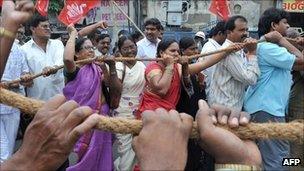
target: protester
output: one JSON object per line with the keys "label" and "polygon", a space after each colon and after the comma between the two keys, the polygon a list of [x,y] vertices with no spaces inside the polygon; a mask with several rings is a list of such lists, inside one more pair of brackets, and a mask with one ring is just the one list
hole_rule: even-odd
{"label": "protester", "polygon": [[204,45],[206,38],[205,33],[201,31],[200,31],[196,33],[194,39],[197,44],[199,52],[200,50],[201,52],[203,45],[204,47]]}
{"label": "protester", "polygon": [[105,55],[109,56],[110,55],[111,41],[110,35],[108,34],[102,33],[104,34],[99,35],[96,40],[97,44],[97,49],[95,51],[95,55],[98,56]]}
{"label": "protester", "polygon": [[239,51],[232,53],[216,65],[213,75],[213,79],[211,82],[210,95],[209,104],[220,104],[235,108],[237,111],[241,111],[244,102],[245,90],[248,85],[254,85],[256,82],[260,73],[257,61],[256,54],[256,47],[257,41],[251,38],[247,38],[248,36],[248,31],[247,20],[242,16],[237,15],[237,16],[230,17],[226,23],[227,38],[221,48],[225,48],[234,43],[239,43],[244,42],[248,44],[244,45],[248,52],[246,54],[243,49]]}
{"label": "protester", "polygon": [[23,45],[21,48],[26,54],[26,61],[28,64],[31,74],[39,73],[43,71],[47,71],[46,77],[39,77],[35,79],[33,86],[27,89],[27,96],[38,99],[43,100],[47,100],[56,94],[61,93],[64,86],[63,70],[54,70],[53,66],[58,66],[63,64],[63,56],[64,46],[60,40],[50,39],[51,32],[50,28],[50,24],[47,18],[36,14],[32,19],[30,23],[32,35],[32,39]]}
{"label": "protester", "polygon": [[[187,88],[186,90],[184,86],[181,87],[180,98],[178,103],[176,107],[176,110],[181,113],[183,112],[189,114],[194,118],[195,118],[198,108],[198,101],[201,99],[205,100],[206,96],[204,86],[204,77],[201,72],[190,76],[193,92],[192,94],[188,94]],[[214,170],[213,165],[212,158],[202,151],[197,140],[190,139],[188,143],[188,155],[187,162],[185,170]],[[179,42],[180,50],[182,56],[190,56],[194,55],[199,54],[198,48],[195,40],[191,37],[183,37]]]}
{"label": "protester", "polygon": [[101,32],[99,29],[105,29],[107,28],[107,24],[103,21],[101,19],[101,21],[91,24],[85,27],[78,32],[78,35],[82,37],[83,37],[87,36],[91,41],[94,47],[97,47],[98,42],[97,39],[102,33]]}
{"label": "protester", "polygon": [[[70,36],[64,54],[64,74],[68,83],[63,90],[65,97],[70,100],[74,100],[82,106],[87,106],[103,115],[109,115],[109,107],[106,101],[105,94],[106,87],[102,87],[102,75],[103,73],[99,66],[93,63],[84,65],[76,66],[75,61],[94,57],[93,45],[89,39],[85,38],[80,38],[76,40],[77,32],[73,25],[69,25],[68,29]],[[68,168],[68,170],[82,170],[86,169],[91,170],[112,170],[112,137],[111,133],[102,131],[92,130],[79,139],[74,149],[78,156],[78,163],[75,165]],[[115,89],[115,80],[119,79],[117,77],[110,77],[109,90]],[[118,98],[113,95],[115,94],[110,94],[110,98]]]}
{"label": "protester", "polygon": [[[217,23],[215,27],[212,28],[209,34],[210,38],[208,40],[204,45],[201,51],[202,54],[212,52],[221,49],[222,44],[225,42],[227,36],[226,32],[225,23],[224,21],[221,21]],[[211,82],[213,79],[213,75],[216,64],[208,68],[203,71],[203,74],[206,75],[205,80],[205,87],[207,99],[209,102],[210,98],[210,90]],[[207,56],[199,59],[199,61],[212,57],[212,54],[211,56]]]}
{"label": "protester", "polygon": [[[180,84],[182,79],[184,85],[188,88],[191,81],[188,74],[194,74],[198,73],[207,68],[213,65],[228,55],[236,49],[238,50],[242,47],[238,45],[231,45],[231,50],[220,53],[207,60],[201,62],[188,65],[188,58],[180,58],[180,51],[178,43],[173,39],[163,39],[159,44],[157,51],[156,58],[162,58],[162,61],[155,62],[151,62],[147,67],[145,71],[146,85],[143,95],[143,98],[139,108],[138,114],[139,114],[146,110],[154,110],[157,108],[161,107],[167,110],[175,109],[177,104],[180,97]],[[178,59],[181,64],[174,63],[174,59]],[[190,92],[191,88],[187,90]]]}
{"label": "protester", "polygon": [[[0,103],[0,132],[1,132],[0,137],[0,144],[1,148],[0,153],[0,162],[6,160],[13,154],[19,125],[20,117],[20,110]],[[20,78],[26,78],[29,72],[29,69],[25,59],[25,54],[21,50],[19,46],[15,41],[12,47],[12,49],[7,62],[2,79],[1,78],[1,82],[8,87],[3,87],[13,91],[25,95],[25,91],[23,86],[27,86],[27,87],[32,85],[32,81],[21,82],[22,86],[18,83],[12,84],[4,84],[8,81],[11,81]]]}
{"label": "protester", "polygon": [[[268,122],[285,122],[285,112],[287,108],[288,101],[292,80],[291,70],[304,70],[304,61],[303,54],[296,48],[292,45],[282,36],[286,36],[286,31],[289,27],[288,20],[288,13],[282,9],[268,8],[262,15],[259,21],[258,30],[259,36],[264,36],[267,41],[258,44],[257,52],[258,62],[261,71],[261,75],[254,86],[250,86],[247,91],[244,104],[244,108],[252,117],[252,121],[261,123]],[[263,168],[266,170],[282,170],[287,169],[282,166],[281,160],[284,158],[289,157],[289,145],[288,141],[280,140],[258,140],[258,145],[262,155],[263,163]]]}
{"label": "protester", "polygon": [[[303,109],[304,103],[304,88],[303,90],[304,84],[304,71],[292,71],[293,80],[292,78],[293,83],[291,89],[289,97],[288,112],[288,116],[287,121],[290,122],[299,119],[304,119],[304,107]],[[290,144],[290,156],[293,158],[300,158],[301,161],[304,161],[304,155],[303,150],[304,152],[304,146],[301,144],[299,144],[292,142]],[[295,39],[299,39],[300,35],[298,31],[297,31],[293,28],[288,28],[286,33],[287,37]],[[300,51],[301,44],[300,46],[300,42],[297,47]],[[300,163],[303,170],[304,167],[304,163]],[[304,51],[301,52],[304,53]]]}
{"label": "protester", "polygon": [[[156,18],[153,18],[146,20],[144,24],[145,30],[145,36],[147,36],[138,42],[137,43],[138,51],[137,56],[140,58],[155,58],[156,53],[158,45],[160,41],[160,39],[158,39],[158,37],[160,33],[161,25],[160,21]],[[149,64],[147,63],[149,62],[144,62],[145,65]]]}
{"label": "protester", "polygon": [[[130,119],[135,119],[135,114],[138,108],[141,99],[141,95],[143,91],[145,84],[144,72],[146,67],[141,61],[126,61],[124,62],[117,62],[116,65],[117,74],[120,81],[119,83],[121,88],[121,92],[119,104],[118,108],[114,110],[114,115],[118,117],[122,117]],[[135,154],[132,148],[132,134],[124,135],[120,134],[116,134],[118,146],[116,150],[118,154],[118,158],[114,162],[115,170],[133,170],[135,162]],[[137,52],[137,48],[136,44],[132,38],[128,36],[122,36],[118,41],[118,48],[120,52],[124,57],[135,58]]]}
{"label": "protester", "polygon": [[163,36],[165,30],[163,26],[161,24],[160,31],[158,37],[159,40],[162,40]]}
{"label": "protester", "polygon": [[0,29],[3,29],[3,34],[0,34],[0,77],[1,79],[5,68],[5,65],[11,51],[10,51],[14,41],[17,31],[20,27],[20,25],[28,21],[32,16],[35,10],[33,2],[30,0],[23,0],[21,1],[17,1],[16,4],[12,1],[4,1],[2,7],[2,12],[1,27]]}

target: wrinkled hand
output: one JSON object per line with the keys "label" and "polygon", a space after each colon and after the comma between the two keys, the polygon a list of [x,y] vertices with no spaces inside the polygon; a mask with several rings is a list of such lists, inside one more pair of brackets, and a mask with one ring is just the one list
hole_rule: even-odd
{"label": "wrinkled hand", "polygon": [[115,57],[111,56],[106,56],[105,59],[107,60],[104,60],[104,64],[105,63],[110,66],[115,66],[115,60],[114,62]]}
{"label": "wrinkled hand", "polygon": [[15,30],[16,29],[20,27],[20,24],[22,24],[26,22],[33,16],[35,9],[34,5],[32,1],[33,0],[21,0],[16,2],[16,4],[11,0],[5,0],[3,1],[2,10],[2,21],[4,24],[2,25],[7,25],[10,29],[12,26]]}
{"label": "wrinkled hand", "polygon": [[[98,122],[99,118],[98,114],[91,114],[93,113],[92,109],[86,106],[81,107],[74,101],[67,101],[63,95],[57,95],[51,99],[38,111],[30,125],[28,127],[25,133],[22,146],[20,148],[17,152],[3,167],[9,170],[31,170],[34,168],[37,170],[56,170],[67,158],[73,148],[74,145],[81,135],[92,129]],[[13,167],[7,167],[14,163]]]}
{"label": "wrinkled hand", "polygon": [[142,170],[184,170],[186,164],[187,154],[187,145],[188,139],[192,129],[193,119],[190,115],[184,114],[180,114],[176,111],[172,110],[168,112],[164,109],[160,108],[153,111],[146,111],[142,113],[143,119],[143,127],[140,133],[137,137],[134,137],[133,144],[133,148],[136,153],[140,166]]}
{"label": "wrinkled hand", "polygon": [[200,99],[199,104],[199,111],[197,112],[196,119],[198,125],[198,129],[201,141],[200,144],[203,149],[215,158],[216,163],[230,163],[239,164],[254,165],[259,166],[261,163],[261,157],[258,148],[254,142],[250,141],[242,140],[231,132],[215,125],[216,123],[223,124],[228,124],[229,127],[234,128],[240,125],[245,125],[249,123],[249,116],[247,113],[234,110],[221,105],[214,105],[210,108],[206,102]]}
{"label": "wrinkled hand", "polygon": [[77,35],[78,33],[75,27],[74,28],[74,24],[70,24],[69,26],[68,24],[67,30],[70,36],[73,35]]}
{"label": "wrinkled hand", "polygon": [[28,74],[25,74],[20,77],[21,81],[20,84],[26,87],[31,87],[33,84],[33,79],[31,79],[31,76],[33,75],[26,73]]}
{"label": "wrinkled hand", "polygon": [[245,45],[244,46],[248,51],[250,53],[255,53],[257,46],[257,40],[252,38],[246,38],[244,41]]}
{"label": "wrinkled hand", "polygon": [[56,64],[54,67],[47,67],[43,68],[43,72],[42,70],[43,74],[44,77],[57,73],[56,66],[57,68]]}
{"label": "wrinkled hand", "polygon": [[273,31],[271,32],[270,32],[264,35],[264,36],[266,40],[267,41],[269,42],[278,44],[281,40],[282,38],[283,40],[283,36],[277,31]]}
{"label": "wrinkled hand", "polygon": [[174,57],[170,55],[166,54],[164,54],[161,56],[163,60],[163,62],[165,65],[166,66],[170,65],[174,63]]}

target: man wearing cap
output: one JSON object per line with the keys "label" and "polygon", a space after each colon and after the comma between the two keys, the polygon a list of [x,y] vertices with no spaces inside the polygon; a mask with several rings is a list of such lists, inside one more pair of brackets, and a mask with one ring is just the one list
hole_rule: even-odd
{"label": "man wearing cap", "polygon": [[201,51],[203,46],[205,42],[204,42],[206,38],[204,32],[200,31],[196,33],[194,39],[197,44],[197,45],[199,52]]}

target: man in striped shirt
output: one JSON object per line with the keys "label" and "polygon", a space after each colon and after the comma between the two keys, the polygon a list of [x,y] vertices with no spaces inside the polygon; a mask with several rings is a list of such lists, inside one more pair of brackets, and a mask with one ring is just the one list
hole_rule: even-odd
{"label": "man in striped shirt", "polygon": [[229,19],[226,24],[227,39],[222,46],[223,49],[234,43],[247,42],[247,44],[244,48],[246,47],[247,53],[242,50],[232,53],[216,65],[213,75],[213,79],[211,83],[210,90],[210,95],[209,104],[216,104],[214,103],[225,105],[233,108],[238,111],[241,111],[243,105],[245,90],[248,85],[254,85],[256,82],[260,73],[258,66],[256,55],[256,50],[257,42],[253,39],[247,38],[248,34],[247,20],[242,16],[237,15],[230,18]]}

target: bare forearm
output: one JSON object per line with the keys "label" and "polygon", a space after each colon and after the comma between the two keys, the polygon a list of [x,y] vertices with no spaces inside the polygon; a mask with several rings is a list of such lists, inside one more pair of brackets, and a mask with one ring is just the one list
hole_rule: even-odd
{"label": "bare forearm", "polygon": [[300,50],[299,50],[285,39],[286,38],[282,38],[279,42],[279,45],[286,48],[287,50],[298,58],[303,58],[303,55]]}
{"label": "bare forearm", "polygon": [[[4,72],[5,66],[11,50],[12,44],[13,46],[14,38],[9,37],[5,36],[1,36],[3,37],[0,37],[0,79],[1,79]],[[19,27],[13,24],[8,23],[4,21],[3,20],[3,24],[0,26],[2,27],[6,30],[8,30],[14,35],[16,35],[17,31]]]}
{"label": "bare forearm", "polygon": [[66,68],[68,72],[71,72],[75,71],[76,67],[75,60],[74,62],[75,48],[75,43],[76,35],[74,35],[72,34],[67,42],[64,52],[64,62],[65,68]]}
{"label": "bare forearm", "polygon": [[96,22],[95,24],[85,27],[78,32],[79,36],[83,37],[88,35],[92,32],[98,28],[98,24]]}
{"label": "bare forearm", "polygon": [[113,108],[117,108],[119,105],[120,98],[121,96],[122,88],[122,84],[119,79],[117,75],[116,69],[115,65],[109,65],[110,69],[109,86],[109,91],[111,99],[111,104],[109,105]]}
{"label": "bare forearm", "polygon": [[157,91],[161,95],[165,95],[169,89],[171,85],[172,78],[174,73],[173,66],[167,66],[159,81],[158,81],[154,87],[156,87]]}
{"label": "bare forearm", "polygon": [[191,64],[189,66],[189,72],[191,75],[194,74],[201,72],[201,71],[206,69],[212,66],[217,63],[228,55],[226,52],[221,52],[223,53],[216,54],[207,58],[206,60],[201,61],[197,63]]}

